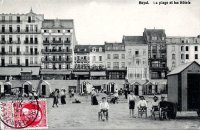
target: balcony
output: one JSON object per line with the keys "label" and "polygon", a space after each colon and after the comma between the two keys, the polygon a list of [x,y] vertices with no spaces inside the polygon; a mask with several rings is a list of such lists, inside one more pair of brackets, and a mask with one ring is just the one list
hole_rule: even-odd
{"label": "balcony", "polygon": [[38,41],[26,41],[25,39],[24,44],[38,44]]}
{"label": "balcony", "polygon": [[157,53],[157,50],[156,49],[152,49],[152,53]]}
{"label": "balcony", "polygon": [[52,50],[54,49],[49,49],[45,50],[47,49],[42,49],[42,53],[45,54],[51,53],[52,54],[68,54],[72,53],[72,50],[70,49],[66,50],[68,49],[64,49],[58,50],[59,49]]}
{"label": "balcony", "polygon": [[72,43],[69,41],[51,41],[47,40],[49,41],[44,40],[43,43],[45,45],[50,45],[48,44],[57,45],[61,45],[65,44],[66,45],[70,45]]}
{"label": "balcony", "polygon": [[85,59],[79,59],[74,62],[78,63],[89,63],[89,60]]}
{"label": "balcony", "polygon": [[153,68],[151,65],[150,70],[157,71],[164,71],[162,70],[167,71],[168,71],[168,67],[155,66]]}
{"label": "balcony", "polygon": [[21,55],[21,52],[0,52],[1,55]]}
{"label": "balcony", "polygon": [[39,52],[25,52],[22,54],[27,55],[39,55]]}
{"label": "balcony", "polygon": [[44,63],[71,63],[72,61],[72,59],[70,58],[66,59],[68,58],[60,58],[62,59],[57,58],[53,59],[52,58],[48,58],[46,59],[45,59],[40,60]]}
{"label": "balcony", "polygon": [[23,22],[20,20],[0,20],[1,25],[2,24],[4,23],[9,24],[7,23],[13,24],[15,23],[18,24]]}
{"label": "balcony", "polygon": [[166,53],[166,49],[160,49],[160,51],[159,49],[160,53]]}
{"label": "balcony", "polygon": [[0,30],[0,34],[39,34],[42,32],[38,30],[37,31],[35,30],[32,31],[28,30],[15,30],[9,31],[11,30],[6,30],[4,31]]}
{"label": "balcony", "polygon": [[6,44],[6,41],[0,41],[0,44]]}

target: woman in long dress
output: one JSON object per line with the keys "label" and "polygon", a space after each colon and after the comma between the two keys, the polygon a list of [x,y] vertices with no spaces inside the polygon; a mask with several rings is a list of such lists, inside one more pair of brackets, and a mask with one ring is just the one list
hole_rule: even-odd
{"label": "woman in long dress", "polygon": [[53,108],[55,104],[58,108],[58,103],[59,91],[60,90],[56,89],[53,96],[53,106],[52,106]]}
{"label": "woman in long dress", "polygon": [[65,97],[66,97],[65,94],[65,90],[63,88],[61,91],[61,104],[66,104]]}
{"label": "woman in long dress", "polygon": [[98,105],[98,101],[97,101],[95,89],[93,87],[91,94],[91,105]]}

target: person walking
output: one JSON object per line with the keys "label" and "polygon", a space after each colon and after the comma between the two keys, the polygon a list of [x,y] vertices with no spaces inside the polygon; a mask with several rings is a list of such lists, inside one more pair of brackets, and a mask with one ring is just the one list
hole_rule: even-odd
{"label": "person walking", "polygon": [[119,96],[118,92],[119,93],[118,89],[116,89],[114,93],[114,104],[117,103],[118,103]]}
{"label": "person walking", "polygon": [[130,91],[130,95],[129,93],[128,98],[129,110],[129,114],[130,118],[132,117],[136,117],[134,115],[135,104],[136,100],[136,96],[135,96],[133,91]]}
{"label": "person walking", "polygon": [[91,95],[91,105],[98,105],[98,102],[96,96],[97,95],[95,90],[96,89],[92,88]]}
{"label": "person walking", "polygon": [[127,99],[128,92],[126,87],[124,90],[125,99]]}
{"label": "person walking", "polygon": [[58,103],[59,91],[60,90],[56,89],[53,95],[53,106],[52,106],[53,108],[55,104],[58,108]]}
{"label": "person walking", "polygon": [[61,104],[66,104],[65,97],[66,99],[65,91],[66,90],[62,89],[60,94],[61,96]]}

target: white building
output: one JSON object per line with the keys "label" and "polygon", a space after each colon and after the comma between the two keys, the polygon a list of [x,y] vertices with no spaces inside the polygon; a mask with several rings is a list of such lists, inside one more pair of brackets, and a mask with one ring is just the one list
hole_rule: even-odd
{"label": "white building", "polygon": [[200,62],[200,37],[167,37],[166,41],[167,43],[167,65],[170,71],[172,70],[176,67],[180,65],[188,62],[197,61],[199,64]]}
{"label": "white building", "polygon": [[41,53],[40,52],[42,43],[41,38],[41,30],[42,22],[44,18],[43,14],[37,14],[33,13],[32,8],[29,13],[23,14],[0,14],[0,62],[0,66],[40,66]]}
{"label": "white building", "polygon": [[148,45],[146,44],[144,39],[143,36],[125,36],[123,37],[123,41],[125,44],[126,56],[127,74],[127,80],[128,78],[129,82],[132,82],[136,80],[145,80],[149,79],[149,74],[148,57]]}

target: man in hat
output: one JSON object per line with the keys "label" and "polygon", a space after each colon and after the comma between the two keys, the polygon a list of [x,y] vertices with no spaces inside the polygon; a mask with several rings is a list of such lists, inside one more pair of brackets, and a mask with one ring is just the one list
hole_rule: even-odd
{"label": "man in hat", "polygon": [[163,95],[161,95],[161,101],[159,103],[159,109],[161,117],[161,118],[165,118],[168,119],[167,114],[168,108],[168,104],[166,100],[165,102],[165,96]]}

